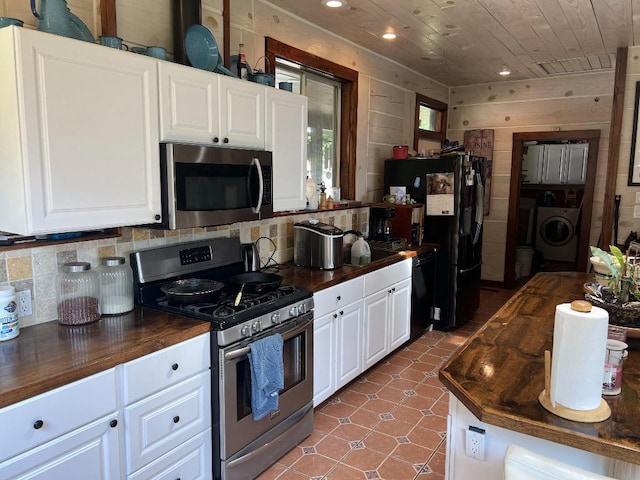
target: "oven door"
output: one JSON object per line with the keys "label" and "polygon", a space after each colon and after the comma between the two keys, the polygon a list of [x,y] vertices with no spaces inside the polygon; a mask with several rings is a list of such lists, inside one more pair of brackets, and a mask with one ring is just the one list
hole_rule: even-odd
{"label": "oven door", "polygon": [[[220,394],[221,426],[221,456],[224,461],[313,401],[313,316],[311,312],[286,325],[270,330],[260,335],[221,349],[219,356],[221,377]],[[257,421],[253,421],[251,405],[251,376],[248,355],[250,343],[259,339],[279,332],[283,338],[284,388],[279,393],[279,409]]]}
{"label": "oven door", "polygon": [[251,150],[172,144],[163,144],[161,160],[163,168],[163,209],[169,228],[174,229],[200,227],[271,218],[273,214],[272,199],[272,152]]}

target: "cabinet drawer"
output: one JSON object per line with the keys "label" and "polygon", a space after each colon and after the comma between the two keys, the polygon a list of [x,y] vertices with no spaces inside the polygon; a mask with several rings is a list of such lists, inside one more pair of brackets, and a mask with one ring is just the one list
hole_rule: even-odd
{"label": "cabinet drawer", "polygon": [[361,299],[363,295],[363,275],[347,282],[324,289],[318,292],[314,293],[314,315],[318,317]]}
{"label": "cabinet drawer", "polygon": [[212,434],[210,428],[195,436],[167,454],[126,478],[130,480],[144,480],[152,478],[158,480],[190,479],[201,480],[210,479],[212,474]]}
{"label": "cabinet drawer", "polygon": [[0,479],[86,479],[115,480],[120,479],[119,444],[118,428],[110,425],[111,420],[118,419],[115,412],[110,416],[104,417],[51,441],[12,458],[0,464]]}
{"label": "cabinet drawer", "polygon": [[104,416],[116,411],[117,406],[114,393],[116,389],[115,369],[110,369],[51,391],[6,407],[0,410],[0,462],[20,453],[42,444]]}
{"label": "cabinet drawer", "polygon": [[131,473],[164,454],[211,426],[211,372],[206,371],[132,405],[125,408],[124,416],[125,426],[125,440],[127,460],[127,472]]}
{"label": "cabinet drawer", "polygon": [[412,259],[409,258],[402,261],[373,272],[367,273],[364,277],[364,295],[365,297],[380,290],[387,288],[396,283],[411,277]]}
{"label": "cabinet drawer", "polygon": [[209,333],[200,336],[129,362],[123,365],[123,396],[125,405],[129,404],[177,383],[197,373],[210,369],[210,350]]}

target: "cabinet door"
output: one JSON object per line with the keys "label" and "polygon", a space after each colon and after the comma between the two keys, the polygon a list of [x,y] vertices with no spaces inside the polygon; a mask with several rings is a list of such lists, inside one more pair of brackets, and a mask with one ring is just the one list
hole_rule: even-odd
{"label": "cabinet door", "polygon": [[361,300],[338,311],[336,315],[337,345],[338,343],[337,356],[336,389],[340,388],[358,376],[363,370],[362,343],[363,317],[363,301]]}
{"label": "cabinet door", "polygon": [[53,440],[45,444],[14,457],[0,464],[0,478],[49,480],[70,479],[87,479],[116,480],[122,478],[121,471],[118,428],[119,424],[117,415],[115,411],[111,416],[105,417]]}
{"label": "cabinet door", "polygon": [[562,180],[563,165],[564,157],[566,152],[565,145],[545,145],[543,160],[543,175],[542,184],[560,184]]}
{"label": "cabinet door", "polygon": [[172,142],[191,142],[209,145],[218,145],[213,139],[220,138],[218,96],[218,75],[179,65],[172,64],[167,62],[158,62],[160,98],[160,135],[161,141]]}
{"label": "cabinet door", "polygon": [[389,330],[388,326],[389,294],[387,290],[383,290],[364,298],[364,344],[363,348],[364,360],[364,370],[368,369],[384,357],[388,352],[388,347],[389,343],[387,338]]}
{"label": "cabinet door", "polygon": [[307,148],[307,97],[272,88],[268,88],[267,93],[267,122],[266,149],[273,152],[274,190],[274,211],[278,211],[304,209],[306,205],[306,192],[305,187]]}
{"label": "cabinet door", "polygon": [[41,32],[17,29],[16,34],[18,52],[15,74],[19,81],[17,99],[22,107],[23,137],[22,163],[25,173],[26,233],[49,233],[151,223],[160,220],[160,195],[157,62],[149,58]]}
{"label": "cabinet door", "polygon": [[266,131],[265,126],[266,86],[229,77],[219,76],[220,130],[223,145],[236,146],[265,150],[265,139]]}
{"label": "cabinet door", "polygon": [[522,183],[533,184],[539,184],[542,176],[544,145],[530,145],[527,149],[527,154],[523,156],[522,169]]}
{"label": "cabinet door", "polygon": [[393,351],[409,340],[410,334],[411,298],[411,280],[408,279],[392,287],[391,291],[390,314],[390,332],[389,336],[390,340],[390,345],[389,352]]}
{"label": "cabinet door", "polygon": [[314,396],[314,407],[318,405],[332,395],[336,390],[336,380],[335,376],[336,368],[336,331],[334,313],[330,313],[314,319],[314,370],[313,374]]}
{"label": "cabinet door", "polygon": [[588,144],[570,144],[566,145],[566,149],[564,175],[564,183],[571,184],[585,184],[588,150]]}

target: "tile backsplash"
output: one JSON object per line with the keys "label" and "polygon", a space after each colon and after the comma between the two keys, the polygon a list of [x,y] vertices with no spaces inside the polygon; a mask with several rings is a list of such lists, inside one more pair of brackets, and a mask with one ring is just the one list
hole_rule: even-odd
{"label": "tile backsplash", "polygon": [[100,258],[108,256],[124,256],[129,262],[129,253],[138,250],[219,237],[239,237],[242,243],[257,242],[261,259],[261,265],[293,261],[293,223],[312,218],[334,225],[345,230],[355,229],[368,233],[368,207],[352,209],[321,211],[282,216],[267,220],[204,228],[176,230],[172,231],[141,228],[122,227],[122,237],[35,247],[28,247],[0,252],[0,284],[12,284],[17,291],[31,290],[33,315],[20,318],[20,328],[57,319],[56,282],[58,267],[66,262],[83,261],[91,263],[92,268],[97,268]]}

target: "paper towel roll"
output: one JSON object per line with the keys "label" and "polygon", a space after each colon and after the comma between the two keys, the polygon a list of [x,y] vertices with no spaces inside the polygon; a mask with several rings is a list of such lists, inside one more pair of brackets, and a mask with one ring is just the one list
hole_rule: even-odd
{"label": "paper towel roll", "polygon": [[554,329],[551,377],[551,401],[554,408],[557,404],[576,410],[591,410],[597,408],[601,403],[602,383],[606,347],[608,320],[608,313],[603,309],[594,306],[590,312],[580,312],[572,309],[569,303],[556,306]]}

